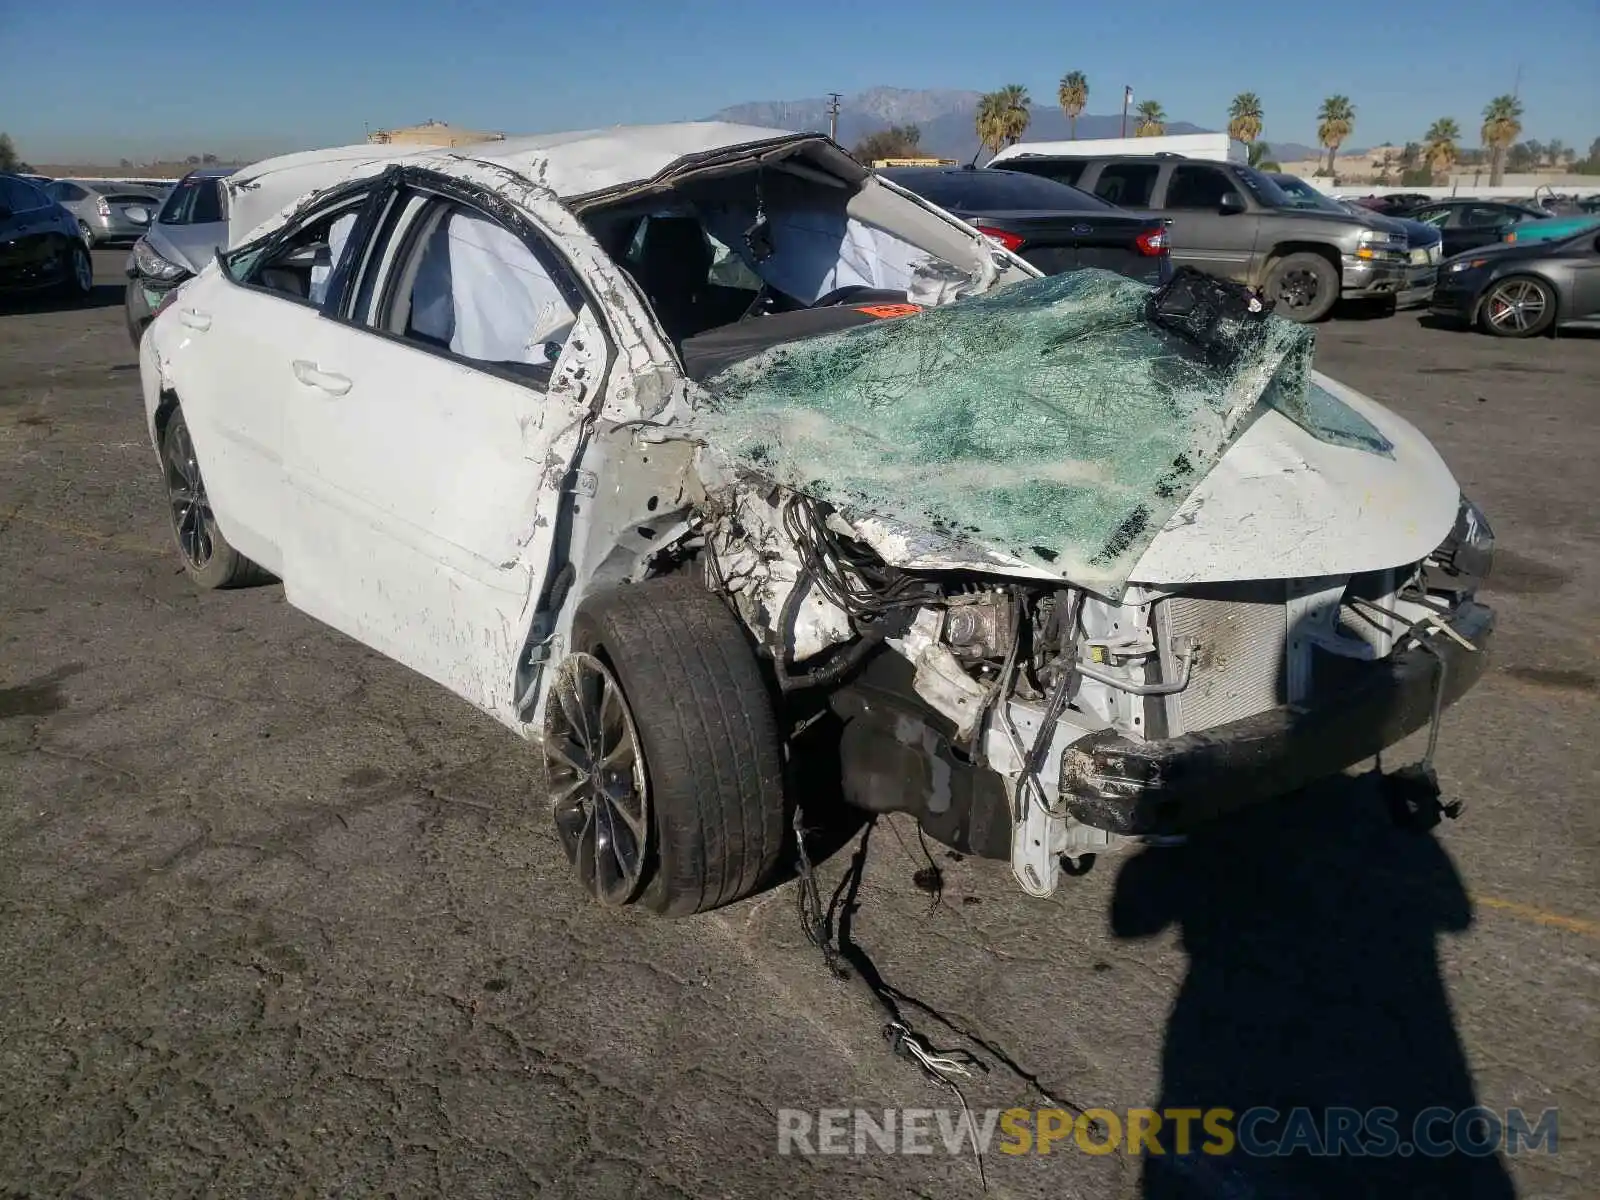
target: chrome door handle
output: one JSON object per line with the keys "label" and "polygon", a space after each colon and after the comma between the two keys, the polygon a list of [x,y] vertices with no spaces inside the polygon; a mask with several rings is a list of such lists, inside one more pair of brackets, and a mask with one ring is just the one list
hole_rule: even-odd
{"label": "chrome door handle", "polygon": [[182,307],[179,311],[179,317],[183,324],[199,331],[207,331],[211,325],[211,315],[192,309]]}
{"label": "chrome door handle", "polygon": [[315,363],[304,360],[295,360],[292,365],[295,376],[302,384],[319,389],[333,395],[342,395],[348,392],[352,385],[352,381],[344,376],[320,370]]}

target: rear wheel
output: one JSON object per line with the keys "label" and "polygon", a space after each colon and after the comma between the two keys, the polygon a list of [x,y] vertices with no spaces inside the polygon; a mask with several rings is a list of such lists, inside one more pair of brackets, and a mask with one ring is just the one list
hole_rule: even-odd
{"label": "rear wheel", "polygon": [[1556,318],[1556,299],[1553,289],[1544,281],[1528,276],[1515,276],[1495,282],[1485,296],[1479,310],[1479,322],[1484,331],[1499,337],[1518,338],[1535,336],[1547,330]]}
{"label": "rear wheel", "polygon": [[169,501],[169,510],[175,541],[187,574],[199,586],[206,589],[248,586],[270,580],[270,575],[231,546],[218,527],[210,507],[193,442],[181,408],[173,412],[162,437],[162,460]]}
{"label": "rear wheel", "polygon": [[1340,280],[1337,268],[1327,259],[1316,253],[1298,252],[1274,260],[1268,270],[1264,290],[1276,314],[1298,323],[1310,323],[1324,318],[1339,298]]}
{"label": "rear wheel", "polygon": [[734,902],[754,891],[774,868],[783,843],[784,803],[781,759],[772,706],[756,660],[735,617],[695,577],[674,575],[602,592],[584,601],[574,620],[572,649],[553,675],[545,708],[543,743],[556,833],[585,890],[604,905],[635,904],[664,916],[687,915]]}
{"label": "rear wheel", "polygon": [[62,293],[70,299],[79,300],[87,299],[93,291],[93,263],[87,247],[80,243],[72,243],[65,249],[68,261],[67,268],[61,287]]}
{"label": "rear wheel", "polygon": [[77,225],[80,238],[85,246],[92,249],[95,243],[94,235],[90,226],[84,220],[78,220]]}

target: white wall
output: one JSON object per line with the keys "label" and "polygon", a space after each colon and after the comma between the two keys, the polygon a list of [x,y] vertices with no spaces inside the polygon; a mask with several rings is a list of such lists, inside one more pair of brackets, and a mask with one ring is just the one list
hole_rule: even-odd
{"label": "white wall", "polygon": [[1486,172],[1481,178],[1486,181],[1473,186],[1470,177],[1452,176],[1457,181],[1449,186],[1390,186],[1361,183],[1350,183],[1332,187],[1327,180],[1310,180],[1318,189],[1338,197],[1359,197],[1400,193],[1423,194],[1433,198],[1461,197],[1474,199],[1532,197],[1536,188],[1548,185],[1558,193],[1584,196],[1600,194],[1600,176],[1561,176],[1507,175],[1501,185],[1492,187],[1487,184]]}

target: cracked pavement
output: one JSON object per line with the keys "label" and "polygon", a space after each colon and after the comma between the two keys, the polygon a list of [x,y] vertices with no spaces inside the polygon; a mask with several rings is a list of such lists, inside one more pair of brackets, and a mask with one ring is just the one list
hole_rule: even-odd
{"label": "cracked pavement", "polygon": [[[0,1194],[23,1196],[977,1196],[969,1155],[780,1156],[778,1109],[951,1107],[955,1101],[885,1049],[882,1015],[860,988],[831,980],[799,928],[793,882],[715,914],[676,923],[599,909],[579,895],[552,833],[531,751],[461,700],[289,608],[279,586],[199,595],[178,570],[120,309],[120,254],[99,253],[95,308],[0,313],[0,1111]],[[1320,327],[1318,364],[1418,422],[1493,520],[1503,550],[1490,594],[1502,622],[1493,670],[1443,724],[1439,771],[1467,815],[1421,838],[1390,829],[1369,777],[1348,777],[1248,815],[1185,848],[1108,856],[1045,903],[1021,896],[1003,864],[953,859],[928,842],[943,881],[937,899],[912,882],[930,863],[913,825],[897,818],[871,830],[850,936],[932,1046],[974,1048],[989,1067],[965,1088],[973,1108],[1038,1105],[1037,1084],[1081,1107],[1346,1103],[1560,1110],[1560,1153],[1470,1160],[1240,1160],[1157,1171],[1124,1154],[988,1155],[989,1193],[1009,1197],[1587,1194],[1595,1177],[1600,977],[1600,741],[1600,528],[1589,475],[1600,458],[1600,340],[1576,337],[1516,344],[1425,327],[1407,315]],[[821,865],[825,900],[852,866],[853,839]]]}

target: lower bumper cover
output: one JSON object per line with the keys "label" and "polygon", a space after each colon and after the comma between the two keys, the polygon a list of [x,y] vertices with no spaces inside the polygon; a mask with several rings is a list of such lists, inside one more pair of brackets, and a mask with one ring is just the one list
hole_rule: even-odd
{"label": "lower bumper cover", "polygon": [[1475,308],[1478,291],[1474,289],[1465,289],[1436,287],[1430,299],[1429,309],[1434,315],[1460,321],[1470,321]]}
{"label": "lower bumper cover", "polygon": [[[1440,660],[1426,648],[1414,647],[1373,664],[1359,684],[1321,702],[1314,711],[1282,707],[1246,719],[1164,741],[1138,742],[1109,733],[1079,742],[1062,757],[1060,789],[1067,813],[1084,824],[1122,835],[1179,834],[1218,816],[1295,791],[1374,755],[1429,723]],[[1474,685],[1486,668],[1495,616],[1488,607],[1467,601],[1452,614],[1449,626],[1476,647],[1472,652],[1445,634],[1432,637],[1431,644],[1446,661],[1444,704],[1452,704]]]}
{"label": "lower bumper cover", "polygon": [[1341,298],[1354,299],[1398,296],[1403,292],[1417,289],[1418,284],[1411,279],[1408,263],[1362,260],[1347,256],[1343,261],[1341,285]]}

